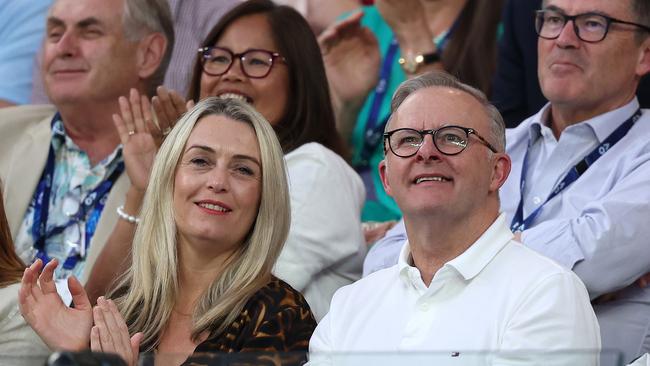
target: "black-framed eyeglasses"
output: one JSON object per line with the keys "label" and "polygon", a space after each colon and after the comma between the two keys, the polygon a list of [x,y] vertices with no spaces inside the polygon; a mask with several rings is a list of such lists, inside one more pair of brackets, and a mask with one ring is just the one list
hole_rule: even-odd
{"label": "black-framed eyeglasses", "polygon": [[436,130],[419,130],[408,128],[400,128],[384,133],[384,141],[388,140],[388,145],[391,151],[398,157],[407,158],[415,155],[423,144],[425,136],[429,134],[432,135],[433,142],[436,148],[444,155],[455,155],[459,154],[466,149],[469,144],[469,136],[472,135],[476,136],[478,140],[493,152],[498,152],[490,143],[473,129],[460,126],[451,125],[442,127]]}
{"label": "black-framed eyeglasses", "polygon": [[561,12],[561,11],[550,9],[536,11],[535,22],[535,29],[539,37],[550,40],[558,38],[568,21],[573,21],[573,29],[578,38],[584,42],[593,43],[602,41],[606,36],[612,23],[626,24],[640,28],[646,32],[650,32],[650,27],[640,24],[621,20],[597,13],[586,13],[570,16]]}
{"label": "black-framed eyeglasses", "polygon": [[203,47],[198,50],[203,71],[207,74],[213,76],[220,76],[229,71],[237,57],[240,61],[240,66],[243,73],[250,78],[264,78],[269,74],[277,59],[286,63],[286,59],[278,53],[262,49],[249,49],[244,52],[236,54],[229,49],[222,47]]}

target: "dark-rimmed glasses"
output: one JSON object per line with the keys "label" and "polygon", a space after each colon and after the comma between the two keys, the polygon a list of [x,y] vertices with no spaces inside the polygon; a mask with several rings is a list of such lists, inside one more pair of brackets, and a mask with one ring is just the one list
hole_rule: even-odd
{"label": "dark-rimmed glasses", "polygon": [[398,157],[407,158],[415,155],[423,144],[426,135],[432,135],[433,142],[436,148],[444,155],[455,155],[459,154],[466,149],[469,144],[469,135],[477,136],[478,140],[493,152],[498,152],[490,143],[473,129],[460,126],[451,125],[442,127],[436,130],[419,130],[408,128],[401,128],[384,133],[384,141],[388,140],[388,145],[391,151]]}
{"label": "dark-rimmed glasses", "polygon": [[548,9],[536,11],[535,28],[539,37],[550,40],[558,38],[568,21],[573,21],[573,29],[578,38],[584,42],[593,43],[602,41],[606,36],[612,23],[626,24],[640,28],[646,32],[650,32],[650,27],[640,24],[621,20],[597,13],[586,13],[570,16],[556,10]]}
{"label": "dark-rimmed glasses", "polygon": [[240,61],[240,66],[243,73],[250,78],[264,78],[269,74],[276,60],[280,60],[286,63],[286,59],[278,53],[261,49],[249,49],[242,53],[237,54],[226,48],[220,47],[203,47],[198,50],[203,71],[207,74],[213,76],[220,76],[229,71],[237,57]]}

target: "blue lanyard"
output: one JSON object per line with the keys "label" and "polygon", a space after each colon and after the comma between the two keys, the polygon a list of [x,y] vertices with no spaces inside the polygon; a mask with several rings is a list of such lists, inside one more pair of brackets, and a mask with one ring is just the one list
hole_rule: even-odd
{"label": "blue lanyard", "polygon": [[[382,142],[383,133],[388,120],[388,116],[380,120],[379,115],[382,103],[386,95],[390,80],[392,67],[393,67],[399,46],[397,39],[394,36],[390,44],[382,64],[379,81],[374,90],[375,93],[372,100],[370,109],[367,120],[366,127],[365,138],[360,155],[360,167],[365,168],[369,168],[369,160],[377,146]],[[458,18],[444,36],[437,44],[438,53],[442,53],[458,23]]]}
{"label": "blue lanyard", "polygon": [[[124,163],[120,162],[111,175],[83,199],[78,210],[66,223],[47,230],[47,222],[49,211],[49,205],[55,167],[55,152],[51,142],[45,168],[38,184],[32,203],[34,208],[33,223],[31,231],[34,239],[34,247],[37,251],[35,258],[39,258],[46,264],[50,259],[47,255],[45,248],[45,242],[47,238],[60,234],[69,226],[85,222],[84,228],[80,229],[81,243],[79,243],[86,251],[93,236],[100,216],[112,187],[124,170]],[[81,253],[73,253],[63,262],[63,269],[73,269],[81,257]],[[61,115],[57,113],[52,120],[52,128]]]}
{"label": "blue lanyard", "polygon": [[512,220],[511,229],[513,232],[522,231],[530,227],[534,220],[540,213],[544,205],[574,182],[579,179],[582,174],[630,131],[634,124],[642,116],[642,112],[639,108],[633,115],[624,122],[615,130],[598,146],[577,164],[571,168],[561,181],[554,187],[547,199],[530,214],[525,218],[523,218],[523,205],[528,165],[528,157],[530,146],[527,148],[522,167],[520,182],[520,200],[515,214]]}
{"label": "blue lanyard", "polygon": [[364,168],[369,167],[369,160],[374,150],[381,142],[383,135],[383,131],[389,118],[379,119],[379,113],[385,96],[387,91],[390,80],[391,72],[399,46],[396,38],[393,38],[390,44],[385,58],[382,64],[379,81],[375,88],[375,93],[373,97],[366,125],[365,140],[362,147],[361,154],[361,164]]}

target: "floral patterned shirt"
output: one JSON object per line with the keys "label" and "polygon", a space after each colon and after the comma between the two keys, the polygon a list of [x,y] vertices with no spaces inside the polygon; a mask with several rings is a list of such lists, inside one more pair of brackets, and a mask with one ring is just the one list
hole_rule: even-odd
{"label": "floral patterned shirt", "polygon": [[[54,171],[50,196],[46,230],[65,224],[78,210],[83,199],[103,182],[115,171],[122,160],[121,145],[116,148],[110,155],[93,167],[88,155],[78,147],[66,133],[60,116],[52,125],[52,146],[55,156]],[[67,227],[62,233],[53,235],[47,238],[45,242],[45,252],[49,258],[57,258],[62,265],[70,255],[80,254],[80,246],[84,243],[86,223],[90,220],[97,220],[101,212],[92,209],[88,216],[84,219]],[[35,258],[36,251],[34,247],[35,241],[32,230],[34,222],[35,203],[34,199],[30,203],[16,237],[15,244],[17,252],[25,263],[32,263]],[[64,269],[59,265],[55,273],[55,279],[60,280],[65,279],[71,275],[80,276],[83,271],[85,262],[83,255],[73,268]]]}

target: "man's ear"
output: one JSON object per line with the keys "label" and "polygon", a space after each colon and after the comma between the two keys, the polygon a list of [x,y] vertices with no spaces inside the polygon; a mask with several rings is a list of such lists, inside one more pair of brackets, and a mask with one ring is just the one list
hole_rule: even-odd
{"label": "man's ear", "polygon": [[490,192],[494,192],[498,191],[500,187],[504,184],[508,177],[511,170],[511,160],[509,156],[505,153],[493,153],[492,163],[493,167],[490,186],[489,188]]}
{"label": "man's ear", "polygon": [[649,73],[650,73],[650,36],[647,36],[642,42],[639,48],[639,58],[637,64],[636,73],[639,78]]}
{"label": "man's ear", "polygon": [[386,174],[387,166],[386,159],[385,159],[380,162],[378,167],[379,171],[380,178],[384,189],[387,194],[392,197],[392,194],[389,182]]}
{"label": "man's ear", "polygon": [[137,59],[139,71],[138,75],[139,75],[141,79],[147,79],[157,71],[161,63],[168,45],[167,39],[161,33],[155,32],[146,36],[139,42],[138,51],[138,59]]}

